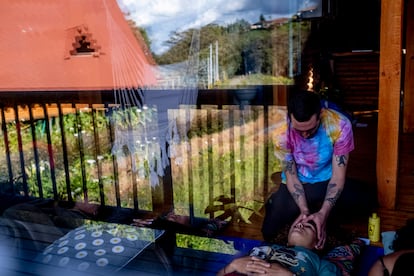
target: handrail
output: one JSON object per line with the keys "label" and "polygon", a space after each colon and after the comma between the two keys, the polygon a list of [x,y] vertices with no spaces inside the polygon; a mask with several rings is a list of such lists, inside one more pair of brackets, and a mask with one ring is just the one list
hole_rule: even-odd
{"label": "handrail", "polygon": [[[267,116],[277,107],[264,103],[240,107],[233,104],[192,106],[192,114],[205,114],[208,119],[202,122],[187,121],[189,126],[199,128],[191,131],[210,131],[216,127],[216,132],[207,135],[215,140],[194,139],[190,152],[180,149],[187,166],[178,169],[175,158],[170,159],[171,166],[158,187],[151,187],[147,179],[142,179],[137,173],[132,171],[129,159],[113,155],[110,151],[114,144],[114,126],[110,118],[115,106],[110,103],[81,103],[78,99],[68,103],[69,96],[65,95],[56,102],[53,96],[48,102],[46,97],[37,95],[31,100],[36,101],[29,103],[27,97],[20,106],[15,100],[7,99],[6,103],[15,102],[15,108],[9,108],[7,104],[0,107],[3,140],[0,144],[6,162],[0,162],[0,170],[5,177],[0,183],[0,192],[5,191],[25,196],[71,202],[78,201],[141,211],[159,212],[168,208],[174,208],[185,215],[211,217],[220,216],[220,212],[207,212],[207,208],[219,204],[223,210],[231,206],[233,215],[241,208],[255,210],[263,203],[264,196],[270,187],[268,183],[271,175],[274,171],[270,164],[272,154],[266,130],[272,119]],[[168,111],[186,116],[185,107]],[[172,207],[163,206],[164,198],[168,205],[169,198],[173,198]],[[199,193],[206,197],[207,201],[200,201]],[[222,200],[229,197],[231,205]],[[177,195],[184,190],[186,194]],[[108,95],[100,97],[108,99]],[[0,98],[6,95],[1,93]]]}

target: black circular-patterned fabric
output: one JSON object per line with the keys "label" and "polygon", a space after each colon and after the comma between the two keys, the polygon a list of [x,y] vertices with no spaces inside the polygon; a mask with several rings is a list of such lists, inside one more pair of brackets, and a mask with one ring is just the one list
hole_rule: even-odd
{"label": "black circular-patterned fabric", "polygon": [[118,271],[159,237],[162,235],[163,231],[154,229],[134,227],[135,226],[96,222],[91,222],[71,231],[47,247],[39,257],[39,262],[50,267],[56,267],[89,274],[106,275],[111,272]]}

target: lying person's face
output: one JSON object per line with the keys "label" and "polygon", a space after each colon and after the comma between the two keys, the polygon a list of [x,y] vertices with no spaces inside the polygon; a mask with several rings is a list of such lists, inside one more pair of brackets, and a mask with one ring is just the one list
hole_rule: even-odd
{"label": "lying person's face", "polygon": [[305,247],[311,249],[315,248],[315,247],[317,240],[317,233],[315,225],[312,223],[306,222],[299,222],[296,224],[291,226],[288,237],[288,245],[293,246],[300,246]]}

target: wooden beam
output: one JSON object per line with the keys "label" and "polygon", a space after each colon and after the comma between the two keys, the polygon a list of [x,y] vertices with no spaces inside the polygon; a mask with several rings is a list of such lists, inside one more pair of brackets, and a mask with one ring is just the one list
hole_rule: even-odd
{"label": "wooden beam", "polygon": [[379,107],[377,149],[377,175],[378,197],[380,207],[394,209],[396,204],[397,181],[398,169],[398,152],[400,105],[401,75],[402,24],[404,0],[382,0],[381,5],[380,61],[379,74]]}
{"label": "wooden beam", "polygon": [[414,1],[406,1],[406,24],[405,46],[406,50],[405,61],[404,91],[404,107],[403,128],[404,133],[414,133],[414,80],[412,76],[414,75],[414,10]]}

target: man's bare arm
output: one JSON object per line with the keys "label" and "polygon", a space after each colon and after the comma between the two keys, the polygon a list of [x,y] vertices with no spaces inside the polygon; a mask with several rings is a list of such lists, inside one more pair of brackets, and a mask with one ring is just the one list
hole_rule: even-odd
{"label": "man's bare arm", "polygon": [[349,159],[349,154],[344,155],[335,155],[332,162],[332,166],[333,170],[332,172],[332,176],[328,184],[325,199],[321,211],[327,216],[336,203],[342,192],[344,187],[346,176],[346,171]]}
{"label": "man's bare arm", "polygon": [[302,184],[298,178],[297,173],[296,165],[294,161],[293,160],[288,162],[285,170],[286,178],[286,183],[287,187],[291,194],[294,200],[303,214],[309,214],[309,210],[307,204],[304,189]]}

